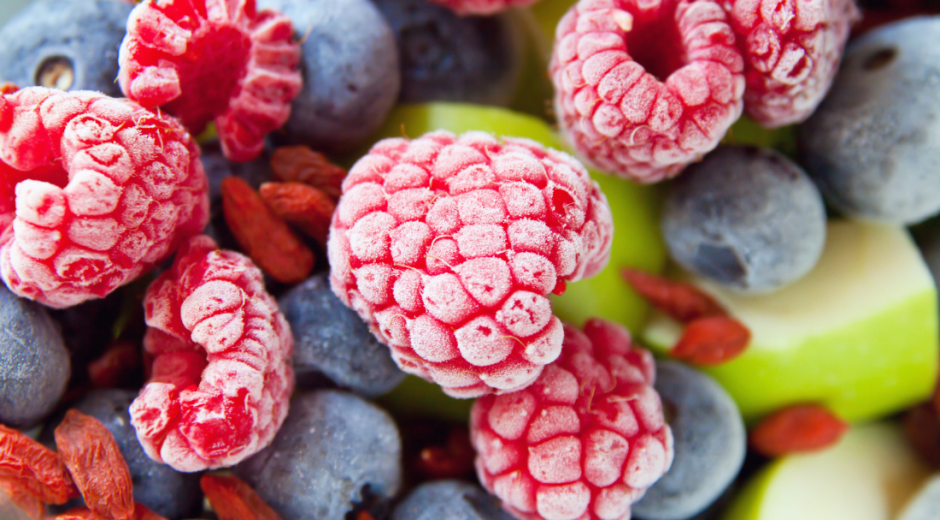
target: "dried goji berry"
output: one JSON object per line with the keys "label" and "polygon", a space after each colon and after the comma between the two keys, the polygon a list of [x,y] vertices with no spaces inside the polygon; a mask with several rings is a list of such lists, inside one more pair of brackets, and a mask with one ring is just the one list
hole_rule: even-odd
{"label": "dried goji berry", "polygon": [[304,280],[313,269],[315,258],[313,253],[290,228],[287,224],[274,213],[264,202],[259,194],[245,181],[237,177],[228,177],[222,181],[221,187],[224,217],[229,228],[244,252],[265,272],[278,281],[284,283],[295,283]]}
{"label": "dried goji berry", "polygon": [[19,86],[11,82],[4,82],[0,84],[0,95],[12,94],[20,90]]}
{"label": "dried goji berry", "polygon": [[849,428],[848,424],[821,405],[803,404],[784,408],[769,415],[751,432],[749,440],[751,445],[757,452],[770,457],[775,457],[795,453],[815,451],[835,444]]}
{"label": "dried goji berry", "polygon": [[18,431],[0,425],[0,480],[15,482],[24,490],[47,504],[63,504],[70,498],[79,496],[65,466],[56,453]]}
{"label": "dried goji berry", "polygon": [[750,339],[750,332],[743,324],[733,318],[722,316],[713,316],[696,319],[687,324],[680,339],[670,352],[671,357],[699,366],[712,366],[722,364],[735,358],[744,352]]}
{"label": "dried goji berry", "polygon": [[331,219],[336,207],[335,202],[321,190],[298,182],[287,182],[285,183],[265,183],[260,188],[260,195],[265,202],[278,216],[299,229],[325,247]]}
{"label": "dried goji berry", "polygon": [[356,520],[374,520],[374,518],[369,512],[365,511],[362,511],[357,514]]}
{"label": "dried goji berry", "polygon": [[55,430],[54,434],[60,457],[68,469],[86,504],[92,511],[106,518],[117,520],[132,520],[134,516],[133,486],[129,469],[112,435],[101,422],[72,408],[66,414],[62,422]]}
{"label": "dried goji berry", "polygon": [[166,520],[165,518],[147,508],[147,507],[139,503],[135,503],[134,514],[135,512],[134,520]]}
{"label": "dried goji berry", "polygon": [[460,478],[472,472],[475,453],[465,427],[452,429],[445,445],[426,447],[420,452],[416,466],[417,470],[433,479]]}
{"label": "dried goji berry", "polygon": [[680,322],[686,323],[699,318],[714,316],[727,316],[726,311],[712,298],[690,284],[671,280],[635,269],[623,268],[622,275],[639,294],[657,308]]}
{"label": "dried goji berry", "polygon": [[130,341],[117,341],[109,345],[102,356],[88,364],[88,373],[92,387],[97,388],[111,388],[118,387],[127,378],[128,374],[139,368],[142,362],[141,355],[141,348]]}
{"label": "dried goji berry", "polygon": [[930,403],[924,403],[908,410],[905,414],[903,420],[904,429],[909,442],[916,452],[931,466],[935,469],[940,470],[940,417]]}
{"label": "dried goji berry", "polygon": [[344,169],[330,162],[324,155],[309,148],[302,146],[288,146],[277,148],[271,156],[271,165],[276,179],[285,182],[300,182],[318,188],[334,200],[338,200],[342,192],[341,187],[347,173]]}
{"label": "dried goji berry", "polygon": [[232,476],[207,475],[202,476],[200,482],[201,488],[216,514],[220,520],[281,520],[280,516],[258,496],[250,486],[239,478]]}
{"label": "dried goji berry", "polygon": [[105,518],[86,507],[81,507],[79,508],[75,508],[54,517],[53,520],[105,520]]}
{"label": "dried goji berry", "polygon": [[0,490],[6,494],[10,502],[21,510],[25,515],[34,520],[42,520],[45,516],[45,503],[38,497],[26,489],[15,480],[0,480]]}

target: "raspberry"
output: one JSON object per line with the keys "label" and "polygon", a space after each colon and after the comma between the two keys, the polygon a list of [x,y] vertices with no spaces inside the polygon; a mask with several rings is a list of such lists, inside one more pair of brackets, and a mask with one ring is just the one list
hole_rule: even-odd
{"label": "raspberry", "polygon": [[540,0],[430,0],[434,2],[445,6],[461,15],[490,15],[514,7],[525,7],[534,4]]}
{"label": "raspberry", "polygon": [[737,44],[745,59],[745,74],[747,86],[744,97],[746,110],[753,119],[768,127],[777,127],[801,122],[810,116],[825,96],[835,77],[852,24],[860,16],[853,0],[808,0],[802,3],[795,0],[726,0],[724,5],[731,18],[732,26],[737,36]]}
{"label": "raspberry", "polygon": [[632,348],[629,334],[622,326],[592,318],[585,325],[583,332],[566,325],[562,356],[546,368],[538,380],[528,389],[498,396],[485,396],[474,404],[471,416],[471,437],[477,453],[476,463],[478,476],[485,487],[500,498],[508,511],[522,520],[629,520],[631,505],[669,469],[673,458],[673,440],[669,426],[665,424],[660,397],[652,387],[655,372],[653,357],[644,349]]}
{"label": "raspberry", "polygon": [[143,448],[150,457],[181,471],[190,472],[233,465],[267,446],[286,417],[294,380],[291,364],[293,341],[290,329],[275,300],[265,290],[261,272],[242,254],[220,250],[208,236],[196,236],[181,248],[171,269],[163,273],[148,289],[144,303],[148,329],[144,341],[144,348],[155,357],[150,380],[130,407],[131,420]]}
{"label": "raspberry", "polygon": [[132,11],[119,57],[120,69],[118,78],[124,95],[147,107],[160,107],[179,118],[196,135],[211,121],[215,120],[224,155],[232,161],[249,161],[261,155],[265,134],[284,125],[290,116],[290,102],[301,92],[302,80],[298,67],[300,59],[300,44],[292,41],[293,27],[289,18],[273,10],[256,11],[255,0],[145,0]]}
{"label": "raspberry", "polygon": [[390,139],[379,142],[353,167],[343,185],[344,192],[332,221],[328,250],[333,291],[371,325],[377,337],[391,347],[393,357],[403,370],[438,383],[453,397],[468,397],[523,388],[537,378],[543,366],[558,357],[562,339],[562,323],[553,315],[546,294],[601,270],[609,258],[613,224],[607,200],[582,165],[569,156],[524,139],[508,138],[501,142],[489,134],[471,131],[459,137],[446,132],[435,132],[414,140]]}
{"label": "raspberry", "polygon": [[94,92],[60,92],[34,86],[0,98],[0,272],[12,292],[58,309],[105,296],[172,254],[183,240],[202,231],[208,220],[207,181],[200,162],[198,146],[174,119],[147,111],[134,102],[109,98]]}
{"label": "raspberry", "polygon": [[743,60],[735,45],[735,36],[719,3],[714,0],[581,0],[563,17],[558,26],[550,71],[556,90],[555,102],[562,129],[580,154],[603,170],[643,183],[656,182],[676,175],[689,163],[696,161],[717,145],[729,127],[741,114],[744,89]]}

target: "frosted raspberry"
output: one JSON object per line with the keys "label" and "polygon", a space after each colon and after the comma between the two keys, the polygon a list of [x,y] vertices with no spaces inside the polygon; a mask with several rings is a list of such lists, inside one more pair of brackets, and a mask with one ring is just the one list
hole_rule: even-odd
{"label": "frosted raspberry", "polygon": [[179,118],[195,134],[201,133],[208,122],[215,120],[224,155],[232,161],[249,161],[261,154],[265,135],[285,124],[290,114],[290,103],[301,90],[302,80],[298,67],[300,56],[300,44],[292,41],[293,27],[289,18],[273,10],[256,11],[255,0],[145,0],[132,11],[119,57],[120,69],[118,80],[125,95],[146,107],[160,107]]}
{"label": "frosted raspberry", "polygon": [[462,398],[523,388],[537,378],[543,366],[558,357],[562,339],[562,324],[552,313],[547,295],[565,284],[600,271],[609,258],[613,225],[606,199],[584,168],[570,156],[527,140],[508,138],[501,142],[489,134],[472,131],[459,137],[446,132],[435,132],[414,140],[388,139],[380,142],[350,170],[332,224],[328,247],[333,291],[371,324],[377,337],[391,347],[393,357],[403,370],[440,384],[448,394]]}
{"label": "frosted raspberry", "polygon": [[735,45],[735,38],[721,5],[716,0],[581,0],[563,17],[558,26],[550,70],[556,91],[556,110],[563,130],[579,154],[605,171],[644,183],[656,182],[673,176],[714,148],[741,113],[744,89],[743,60]]}
{"label": "frosted raspberry", "polygon": [[181,248],[171,269],[163,273],[148,289],[144,303],[148,329],[144,341],[145,350],[154,356],[151,378],[130,408],[131,419],[143,448],[150,457],[181,471],[190,472],[233,465],[269,445],[288,413],[288,401],[295,383],[291,363],[293,339],[289,326],[273,298],[265,290],[261,273],[248,258],[235,252],[219,250],[214,241],[206,236],[196,236]]}
{"label": "frosted raspberry", "polygon": [[801,122],[809,117],[825,96],[835,77],[852,23],[860,16],[853,0],[725,0],[724,4],[737,36],[737,44],[744,56],[747,87],[744,98],[748,115],[769,128]]}
{"label": "frosted raspberry", "polygon": [[489,15],[514,7],[525,7],[534,4],[540,0],[430,0],[436,3],[443,5],[462,15]]}
{"label": "frosted raspberry", "polygon": [[183,240],[201,232],[208,219],[207,181],[200,162],[198,148],[187,132],[174,119],[151,113],[130,100],[116,100],[93,92],[64,92],[34,86],[0,98],[0,275],[14,293],[60,309],[107,295],[173,253]]}
{"label": "frosted raspberry", "polygon": [[669,426],[665,424],[661,401],[653,387],[654,361],[648,351],[632,347],[629,333],[619,325],[591,318],[582,332],[566,324],[564,346],[561,357],[546,368],[539,379],[528,389],[498,396],[485,396],[474,404],[471,416],[471,438],[477,453],[476,464],[478,476],[485,487],[501,499],[505,508],[520,520],[629,520],[631,505],[670,468],[673,457],[673,440]]}

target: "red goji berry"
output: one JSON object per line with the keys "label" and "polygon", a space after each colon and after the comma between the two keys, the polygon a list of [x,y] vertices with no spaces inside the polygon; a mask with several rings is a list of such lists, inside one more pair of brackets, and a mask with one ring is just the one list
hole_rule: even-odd
{"label": "red goji berry", "polygon": [[101,422],[76,410],[72,409],[67,412],[62,422],[55,430],[54,434],[60,457],[68,469],[86,504],[92,511],[108,519],[119,520],[134,520],[133,486],[129,469],[112,435]]}
{"label": "red goji berry", "polygon": [[309,147],[302,146],[288,146],[277,148],[271,156],[271,165],[276,179],[285,182],[300,182],[319,189],[334,200],[338,200],[342,192],[342,183],[347,174],[346,170],[330,162],[322,153],[312,151]]}
{"label": "red goji berry", "polygon": [[22,511],[25,515],[34,520],[41,520],[46,516],[45,503],[34,494],[26,489],[15,480],[0,480],[0,490],[8,496],[10,502]]}
{"label": "red goji berry", "polygon": [[838,442],[850,426],[821,405],[804,404],[787,407],[770,414],[751,432],[749,440],[751,445],[757,452],[770,457],[775,457],[795,453],[815,451],[828,447]]}
{"label": "red goji berry", "polygon": [[79,495],[65,466],[55,452],[17,431],[0,425],[0,480],[13,482],[45,504],[62,504],[71,498]]}
{"label": "red goji berry", "polygon": [[416,467],[418,471],[433,479],[460,478],[472,472],[475,453],[465,427],[452,429],[445,445],[426,447],[419,453]]}
{"label": "red goji berry", "polygon": [[699,318],[715,316],[726,316],[727,312],[712,298],[691,284],[671,280],[632,268],[626,268],[622,270],[622,275],[633,288],[644,298],[657,308],[678,321],[686,323]]}
{"label": "red goji berry", "polygon": [[0,84],[0,95],[5,95],[12,94],[20,90],[20,87],[14,83],[10,82],[4,82]]}
{"label": "red goji berry", "polygon": [[201,488],[216,514],[220,520],[281,520],[280,516],[258,496],[248,484],[234,476],[202,475],[200,482]]}
{"label": "red goji berry", "polygon": [[297,182],[265,183],[260,188],[260,195],[267,205],[281,218],[293,225],[325,247],[331,219],[337,205],[328,195],[316,188]]}
{"label": "red goji berry", "polygon": [[677,343],[669,353],[672,358],[684,361],[697,366],[712,366],[725,363],[735,358],[744,352],[750,339],[750,331],[742,324],[733,318],[721,316],[714,316],[701,318],[691,321],[685,328],[682,335]]}
{"label": "red goji berry", "polygon": [[135,503],[134,514],[135,512],[134,520],[166,520],[165,518],[158,514],[152,511],[145,506],[139,503]]}
{"label": "red goji berry", "polygon": [[142,362],[141,353],[141,347],[129,341],[116,341],[109,346],[101,357],[89,363],[87,368],[91,386],[95,388],[111,388],[118,387],[134,369],[140,368]]}
{"label": "red goji berry", "polygon": [[54,517],[53,520],[105,520],[105,518],[86,507],[81,507],[79,508],[75,508]]}

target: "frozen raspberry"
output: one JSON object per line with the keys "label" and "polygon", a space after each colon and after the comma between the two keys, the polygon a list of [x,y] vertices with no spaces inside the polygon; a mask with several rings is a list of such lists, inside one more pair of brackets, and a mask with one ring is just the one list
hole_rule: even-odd
{"label": "frozen raspberry", "polygon": [[128,24],[128,32],[121,47],[119,81],[124,94],[146,107],[160,107],[179,118],[195,134],[201,133],[208,122],[215,121],[225,156],[234,161],[249,161],[261,154],[265,134],[284,125],[290,115],[290,103],[300,92],[302,80],[298,67],[300,56],[300,44],[292,41],[293,27],[289,18],[273,10],[256,11],[255,0],[145,0],[132,11]]}
{"label": "frozen raspberry", "polygon": [[19,296],[30,298],[52,307],[62,308],[107,295],[173,253],[183,240],[202,231],[208,219],[207,183],[195,142],[176,120],[149,112],[132,101],[112,99],[93,92],[65,92],[34,86],[0,98],[0,273],[7,286]]}
{"label": "frozen raspberry", "polygon": [[860,16],[853,0],[725,0],[724,6],[731,19],[732,26],[737,36],[736,43],[744,56],[746,82],[745,107],[749,116],[767,127],[777,127],[801,122],[810,116],[825,96],[835,77],[852,24]]}
{"label": "frozen raspberry", "polygon": [[261,272],[242,254],[220,250],[208,236],[196,236],[181,248],[171,269],[163,273],[148,289],[144,303],[148,331],[144,340],[144,348],[154,357],[151,378],[130,408],[131,418],[141,444],[149,456],[180,471],[190,472],[233,465],[268,446],[285,418],[294,382],[291,360],[293,341],[291,331],[275,300],[265,290]]}
{"label": "frozen raspberry", "polygon": [[670,468],[673,457],[673,439],[669,426],[665,424],[660,397],[653,388],[654,362],[648,351],[632,347],[629,333],[619,325],[592,318],[586,324],[583,332],[566,325],[563,353],[556,362],[546,367],[539,379],[528,389],[498,396],[485,396],[474,404],[471,416],[472,441],[477,453],[476,463],[478,476],[485,487],[500,498],[508,511],[521,520],[626,520],[630,518],[630,506]]}
{"label": "frozen raspberry", "polygon": [[556,359],[562,346],[562,324],[552,313],[547,294],[563,290],[565,283],[598,273],[609,257],[613,225],[607,201],[582,165],[569,156],[524,139],[507,138],[501,142],[489,134],[473,131],[459,137],[446,132],[434,132],[418,139],[388,139],[380,142],[350,170],[332,225],[328,247],[333,291],[368,322],[380,340],[391,346],[393,358],[403,370],[438,383],[453,397],[468,397],[521,389],[536,379],[545,365]]}
{"label": "frozen raspberry", "polygon": [[525,7],[534,4],[540,0],[430,0],[436,3],[443,5],[462,15],[489,15],[514,7]]}
{"label": "frozen raspberry", "polygon": [[601,169],[639,182],[650,183],[671,177],[715,147],[741,113],[744,89],[743,60],[735,45],[735,38],[724,11],[716,0],[581,0],[562,19],[557,27],[555,46],[550,69],[556,92],[556,108],[562,128],[578,153]]}

